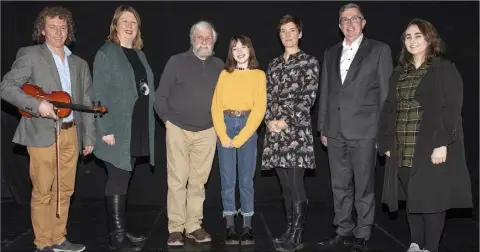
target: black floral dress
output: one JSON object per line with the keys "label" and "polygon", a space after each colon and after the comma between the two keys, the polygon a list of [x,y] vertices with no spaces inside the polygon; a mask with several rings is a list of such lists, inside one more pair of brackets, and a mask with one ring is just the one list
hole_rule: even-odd
{"label": "black floral dress", "polygon": [[318,88],[319,76],[319,64],[316,58],[301,51],[289,56],[288,61],[285,61],[283,55],[272,60],[269,64],[267,72],[267,108],[264,121],[268,125],[269,121],[284,119],[289,128],[277,133],[272,133],[267,129],[265,136],[264,147],[262,159],[262,169],[266,170],[274,168],[294,168],[315,169],[315,163],[312,128],[311,123],[310,111],[315,102]]}

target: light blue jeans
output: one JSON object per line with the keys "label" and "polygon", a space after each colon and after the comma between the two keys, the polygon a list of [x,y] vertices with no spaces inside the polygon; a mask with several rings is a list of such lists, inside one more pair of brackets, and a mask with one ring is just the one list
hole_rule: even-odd
{"label": "light blue jeans", "polygon": [[[253,216],[254,212],[254,194],[253,181],[256,168],[257,146],[257,133],[255,133],[239,148],[224,148],[219,139],[217,142],[219,163],[221,182],[221,192],[223,208],[223,216],[236,214],[235,197],[237,166],[237,155],[238,157],[238,168],[239,184],[241,208],[239,211],[243,216]],[[227,135],[232,139],[243,129],[249,116],[234,117],[225,115],[224,118],[227,130]]]}

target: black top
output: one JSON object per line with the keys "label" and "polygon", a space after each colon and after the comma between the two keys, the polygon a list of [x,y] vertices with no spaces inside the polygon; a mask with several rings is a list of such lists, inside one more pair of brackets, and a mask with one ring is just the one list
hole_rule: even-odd
{"label": "black top", "polygon": [[135,79],[135,84],[138,95],[138,98],[135,104],[132,116],[131,139],[131,156],[149,156],[149,136],[148,121],[149,117],[148,113],[149,97],[148,95],[144,95],[140,90],[140,85],[142,82],[147,83],[147,77],[145,68],[139,58],[135,50],[127,48],[122,47],[134,71]]}

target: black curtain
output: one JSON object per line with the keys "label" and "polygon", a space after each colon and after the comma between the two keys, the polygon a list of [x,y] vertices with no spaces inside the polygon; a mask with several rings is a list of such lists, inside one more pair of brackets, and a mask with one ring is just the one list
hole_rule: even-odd
{"label": "black curtain", "polygon": [[[288,13],[299,16],[303,23],[302,49],[322,62],[324,50],[342,40],[338,25],[338,10],[345,2],[129,2],[140,14],[142,21],[142,33],[145,44],[144,50],[155,75],[156,85],[166,62],[171,55],[185,51],[189,48],[189,29],[192,24],[201,19],[211,20],[220,34],[215,48],[216,56],[226,59],[228,40],[234,34],[244,34],[251,38],[261,67],[265,70],[269,61],[283,52],[276,29],[278,19]],[[402,44],[400,37],[410,19],[419,17],[428,20],[434,24],[447,45],[448,58],[455,62],[463,77],[465,87],[463,113],[467,161],[472,177],[474,197],[478,207],[478,132],[479,6],[478,2],[359,2],[367,21],[365,36],[388,43],[392,50],[392,56],[396,60]],[[47,5],[61,5],[73,10],[77,40],[71,49],[91,65],[95,54],[107,37],[112,16],[116,7],[126,2],[2,2],[1,19],[2,45],[2,61],[1,70],[2,76],[9,70],[19,47],[32,45],[31,35],[33,21],[40,10]],[[18,119],[17,109],[2,103],[2,174],[8,183],[11,194],[19,202],[28,202],[30,195],[30,187],[28,175],[28,158],[23,147],[13,145],[11,141]],[[130,203],[141,204],[166,204],[165,135],[164,125],[158,121],[156,126],[156,167],[152,168],[145,164],[140,165],[135,172],[130,188]],[[106,175],[101,163],[93,158],[80,159],[76,183],[76,197],[102,198]],[[326,153],[317,136],[315,142],[318,170],[307,174],[306,183],[308,196],[311,201],[331,204],[331,191]],[[258,168],[255,180],[255,199],[262,202],[280,199],[280,188],[274,173],[262,173]],[[215,163],[208,183],[206,204],[218,204],[220,200],[220,188],[218,167]],[[377,197],[381,192],[383,168],[377,168]],[[259,161],[261,156],[264,127],[259,128]],[[312,114],[315,129],[316,111],[315,107]]]}

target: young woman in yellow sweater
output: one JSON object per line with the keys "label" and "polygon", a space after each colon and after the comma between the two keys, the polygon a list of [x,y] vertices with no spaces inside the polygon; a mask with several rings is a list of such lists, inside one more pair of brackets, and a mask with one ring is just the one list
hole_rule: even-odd
{"label": "young woman in yellow sweater", "polygon": [[[235,36],[230,39],[228,56],[226,61],[225,68],[220,74],[213,98],[211,111],[215,130],[218,136],[218,142],[217,146],[221,179],[221,192],[223,208],[223,215],[226,220],[226,244],[238,244],[247,245],[254,244],[252,233],[251,219],[254,213],[254,197],[253,180],[256,168],[257,140],[257,135],[256,131],[263,119],[266,109],[266,74],[259,67],[251,40],[245,36]],[[238,171],[241,207],[239,211],[243,217],[243,233],[240,239],[236,232],[233,218],[236,213],[235,196],[237,165],[237,154],[238,156]]]}

